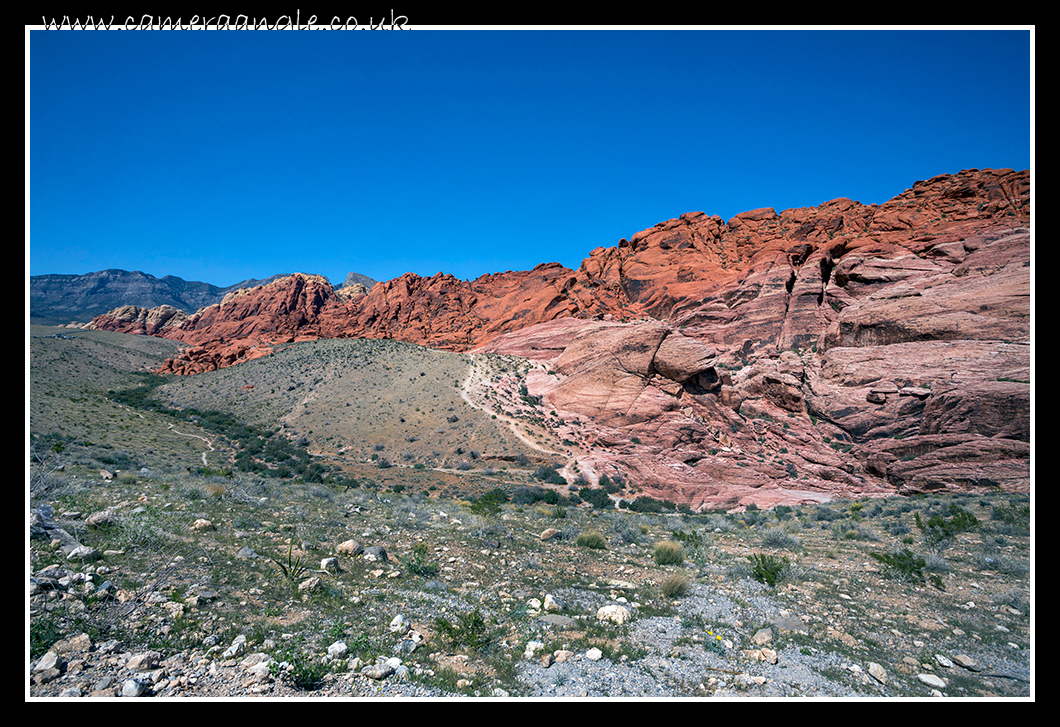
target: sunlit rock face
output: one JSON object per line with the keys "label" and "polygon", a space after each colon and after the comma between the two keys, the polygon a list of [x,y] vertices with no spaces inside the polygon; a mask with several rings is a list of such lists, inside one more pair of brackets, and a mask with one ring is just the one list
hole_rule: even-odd
{"label": "sunlit rock face", "polygon": [[229,294],[223,302],[185,317],[172,311],[118,309],[93,320],[92,327],[162,336],[189,344],[181,356],[166,363],[164,371],[192,375],[265,355],[278,343],[332,337],[392,338],[456,351],[496,351],[551,362],[551,374],[534,373],[526,382],[532,394],[563,415],[581,420],[569,454],[588,481],[619,475],[643,493],[702,509],[813,502],[832,497],[938,491],[1025,490],[1029,489],[1031,250],[1029,173],[1010,170],[967,170],[922,181],[881,205],[866,205],[844,198],[793,210],[755,209],[727,220],[699,212],[685,214],[591,252],[576,271],[555,263],[463,281],[441,273],[429,278],[410,274],[366,288],[334,289],[322,278],[300,274]]}

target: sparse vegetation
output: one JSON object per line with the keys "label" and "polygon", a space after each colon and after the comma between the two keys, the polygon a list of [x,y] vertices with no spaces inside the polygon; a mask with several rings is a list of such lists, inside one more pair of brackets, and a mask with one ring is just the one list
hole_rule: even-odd
{"label": "sparse vegetation", "polygon": [[[530,674],[545,673],[553,689],[563,674],[568,686],[592,683],[593,669],[623,669],[660,682],[671,677],[664,665],[769,674],[766,685],[739,687],[750,696],[773,694],[797,674],[787,653],[830,672],[835,695],[924,696],[917,678],[889,664],[965,650],[997,672],[1026,674],[1030,621],[1030,498],[1008,494],[898,498],[733,512],[688,513],[665,501],[638,497],[635,484],[601,476],[597,488],[583,482],[576,493],[533,476],[538,466],[559,474],[545,456],[516,444],[506,450],[473,425],[475,414],[447,396],[459,370],[418,400],[406,393],[368,407],[369,392],[335,398],[346,410],[377,423],[341,457],[322,445],[328,358],[315,353],[372,352],[398,382],[397,346],[328,341],[326,346],[290,346],[283,379],[249,390],[279,398],[302,393],[317,379],[313,426],[268,427],[234,371],[161,383],[133,410],[105,393],[137,389],[138,378],[115,367],[95,378],[35,380],[61,396],[34,395],[29,457],[31,506],[97,554],[70,561],[53,531],[29,541],[32,578],[28,640],[34,663],[60,640],[86,632],[94,648],[77,662],[81,676],[51,680],[31,671],[31,695],[51,696],[76,683],[90,690],[105,673],[120,690],[128,655],[154,650],[174,663],[197,665],[197,684],[184,684],[169,671],[156,696],[203,696],[223,686],[234,694],[329,696],[408,685],[438,694],[488,695],[501,688],[515,696],[530,696]],[[272,473],[236,466],[246,443],[240,421],[268,442],[282,440],[323,466],[320,481],[306,480],[295,461],[258,458]],[[781,663],[748,662],[749,637],[778,610],[805,617],[810,634],[774,633]],[[946,696],[1024,696],[1027,683],[961,671]],[[242,635],[248,654],[264,654],[268,674],[252,687],[241,657],[223,660],[220,655]],[[409,672],[376,682],[359,673],[381,657],[401,659]],[[560,614],[575,624],[543,626],[541,601],[550,593],[566,602]],[[622,625],[597,620],[598,607],[622,602],[633,620]],[[889,682],[883,686],[854,676],[871,658],[887,667]],[[188,412],[223,411],[224,390],[242,392],[231,417],[205,418]],[[38,430],[38,422],[62,422],[39,402],[61,401],[63,414],[81,423]],[[429,384],[437,375],[425,352],[406,378]],[[710,671],[682,693],[710,694],[725,671]],[[539,658],[566,647],[580,656],[546,670]],[[626,497],[619,508],[594,507],[599,493]],[[100,351],[120,350],[121,337],[99,334]],[[644,635],[666,631],[666,650],[656,652]],[[328,648],[341,640],[349,649],[343,657],[328,657]],[[382,434],[387,407],[394,407],[392,436]],[[581,654],[591,646],[601,649],[602,661],[592,663]],[[546,644],[531,659],[522,650],[534,639]],[[398,614],[409,620],[409,632],[388,627]],[[393,466],[380,470],[370,455],[388,455]],[[110,510],[113,516],[89,527],[88,516]],[[168,342],[134,340],[166,354]],[[427,429],[414,417],[437,408]],[[356,552],[349,541],[390,554]],[[289,365],[305,356],[306,374]]]}
{"label": "sparse vegetation", "polygon": [[748,557],[751,563],[752,575],[755,579],[772,587],[776,584],[789,564],[788,558],[759,553],[755,553]]}
{"label": "sparse vegetation", "polygon": [[606,549],[607,545],[607,540],[601,533],[593,531],[581,533],[577,538],[576,542],[579,547],[591,549]]}
{"label": "sparse vegetation", "polygon": [[871,557],[885,566],[885,572],[890,577],[902,580],[920,582],[925,581],[923,572],[927,564],[924,558],[916,555],[906,548],[893,553],[870,553]]}
{"label": "sparse vegetation", "polygon": [[800,546],[800,542],[798,538],[786,531],[779,528],[770,528],[762,533],[761,540],[763,546],[767,547],[791,550],[797,550]]}
{"label": "sparse vegetation", "polygon": [[439,634],[450,643],[455,646],[475,651],[481,651],[493,642],[497,634],[489,628],[485,618],[480,609],[476,608],[472,611],[458,616],[455,623],[440,617],[435,619],[434,624]]}
{"label": "sparse vegetation", "polygon": [[691,587],[691,582],[688,577],[680,574],[676,574],[667,577],[662,583],[660,588],[664,596],[670,599],[680,598],[688,594]]}
{"label": "sparse vegetation", "polygon": [[956,504],[952,503],[939,514],[933,514],[925,521],[919,512],[914,515],[917,526],[922,532],[929,547],[941,549],[947,546],[957,534],[975,529],[980,525],[978,519],[968,511]]}
{"label": "sparse vegetation", "polygon": [[304,558],[293,556],[293,543],[288,548],[287,554],[285,558],[272,558],[273,563],[275,564],[285,580],[289,584],[297,584],[308,571],[308,567]]}
{"label": "sparse vegetation", "polygon": [[567,481],[558,471],[560,465],[551,464],[539,466],[533,474],[533,478],[549,484],[566,485]]}
{"label": "sparse vegetation", "polygon": [[656,544],[653,553],[653,558],[657,565],[680,565],[684,562],[685,556],[685,550],[681,544],[673,541],[665,541]]}

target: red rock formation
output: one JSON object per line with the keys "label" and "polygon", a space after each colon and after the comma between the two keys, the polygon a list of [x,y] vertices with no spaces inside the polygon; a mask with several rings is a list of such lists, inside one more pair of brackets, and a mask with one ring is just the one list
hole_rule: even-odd
{"label": "red rock formation", "polygon": [[[611,247],[594,249],[576,271],[555,263],[463,281],[442,273],[428,279],[410,274],[361,290],[334,291],[323,278],[299,274],[233,295],[182,320],[175,313],[119,309],[92,321],[94,327],[164,336],[190,345],[165,371],[196,374],[266,354],[277,343],[326,337],[385,337],[454,350],[494,350],[554,361],[557,375],[530,379],[530,390],[561,411],[587,418],[578,454],[586,472],[622,472],[648,492],[704,507],[810,502],[833,494],[988,488],[1026,489],[1029,482],[1030,174],[1008,170],[968,170],[923,181],[882,205],[865,205],[842,197],[813,208],[751,210],[725,221],[699,212],[663,222]],[[622,326],[628,319],[657,320]],[[919,443],[908,451],[896,441]]]}
{"label": "red rock formation", "polygon": [[[200,348],[253,351],[287,340],[327,337],[386,337],[455,350],[469,350],[502,334],[561,317],[644,316],[671,320],[684,327],[705,327],[716,342],[729,345],[751,339],[754,346],[780,350],[812,344],[852,294],[860,296],[905,278],[929,279],[931,273],[944,273],[958,260],[965,270],[997,262],[975,252],[1000,223],[1014,228],[1029,218],[1029,175],[1025,172],[972,170],[924,181],[883,205],[865,206],[847,199],[777,213],[769,208],[742,213],[727,222],[693,212],[636,234],[612,248],[594,249],[576,272],[552,262],[527,271],[500,273],[465,282],[443,273],[427,279],[410,273],[377,285],[365,296],[339,296],[323,278],[296,274],[272,284],[230,294],[221,305],[202,309],[182,324],[166,328],[161,334]],[[114,312],[96,318],[90,326],[111,330],[145,332]],[[200,354],[190,369],[209,367]],[[918,317],[935,318],[929,304]],[[857,325],[863,331],[875,326],[871,320]]]}
{"label": "red rock formation", "polygon": [[131,305],[117,308],[94,319],[93,327],[103,330],[111,330],[135,334],[165,337],[167,329],[179,327],[187,321],[187,315],[182,311],[167,305],[146,309]]}
{"label": "red rock formation", "polygon": [[[840,199],[811,210],[749,212],[727,226],[749,237],[748,246],[726,248],[744,261],[735,276],[723,266],[702,298],[671,299],[669,327],[647,324],[619,327],[585,322],[543,352],[559,351],[553,376],[531,376],[529,391],[568,416],[585,417],[567,436],[578,438],[580,471],[625,476],[645,493],[702,508],[807,503],[831,497],[938,491],[1028,491],[1030,479],[1030,234],[1027,226],[1029,182],[1025,172],[970,172],[928,180],[876,209]],[[703,351],[695,387],[656,362],[658,351],[679,332]],[[541,338],[540,326],[496,339],[488,348],[502,352],[518,352],[520,337]],[[688,233],[687,218],[662,225],[657,232]],[[593,259],[618,258],[622,248],[593,252]],[[643,351],[636,361],[621,353],[633,346]]]}

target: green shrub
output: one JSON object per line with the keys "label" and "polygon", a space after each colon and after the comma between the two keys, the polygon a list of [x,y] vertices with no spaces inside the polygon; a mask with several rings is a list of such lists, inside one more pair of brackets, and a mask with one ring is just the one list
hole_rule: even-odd
{"label": "green shrub", "polygon": [[672,533],[674,539],[690,547],[701,547],[706,543],[702,532],[694,530],[687,531],[683,530],[677,530]]}
{"label": "green shrub", "polygon": [[559,465],[542,465],[532,474],[533,478],[550,484],[563,485],[568,484],[565,478],[558,473]]}
{"label": "green shrub", "polygon": [[469,508],[472,513],[481,515],[495,514],[500,511],[502,505],[508,501],[508,497],[505,491],[501,488],[496,488],[479,497]]}
{"label": "green shrub", "polygon": [[612,530],[618,537],[621,542],[626,543],[635,543],[640,542],[642,534],[638,525],[630,520],[630,518],[624,516],[614,520],[612,524]]}
{"label": "green shrub", "polygon": [[686,576],[678,574],[679,575],[672,575],[665,579],[661,585],[662,592],[667,598],[672,599],[680,598],[687,594],[691,587],[691,580]]}
{"label": "green shrub", "polygon": [[579,497],[583,500],[591,504],[598,509],[607,509],[613,507],[613,502],[610,498],[606,490],[602,488],[584,488],[579,491]]}
{"label": "green shrub", "polygon": [[591,531],[579,534],[576,543],[579,546],[594,549],[605,549],[607,545],[606,538],[598,532]]}
{"label": "green shrub", "polygon": [[942,515],[933,515],[925,521],[919,512],[914,515],[917,526],[923,533],[929,545],[934,546],[941,546],[952,540],[958,533],[976,529],[979,525],[979,520],[971,513],[955,504],[951,504]]}
{"label": "green shrub", "polygon": [[892,553],[870,553],[872,558],[884,565],[884,575],[897,580],[919,582],[925,581],[923,572],[927,564],[924,558],[916,555],[907,549]]}
{"label": "green shrub", "polygon": [[301,558],[295,558],[293,555],[293,542],[289,547],[286,561],[271,558],[285,580],[290,584],[296,584],[309,570],[307,562]]}
{"label": "green shrub", "polygon": [[64,636],[62,629],[56,617],[50,613],[43,617],[38,616],[30,619],[30,656],[34,659],[40,658],[58,641]]}
{"label": "green shrub", "polygon": [[455,646],[461,646],[473,651],[479,651],[488,646],[494,639],[494,634],[490,632],[480,609],[477,608],[472,612],[458,616],[456,625],[441,617],[435,618],[435,626],[439,635]]}
{"label": "green shrub", "polygon": [[683,546],[679,543],[672,541],[666,541],[656,544],[653,554],[653,558],[658,565],[679,565],[684,562],[685,554]]}
{"label": "green shrub", "polygon": [[798,549],[801,545],[799,539],[786,531],[778,528],[773,528],[763,532],[761,538],[762,546],[793,550]]}
{"label": "green shrub", "polygon": [[755,579],[772,587],[776,585],[777,580],[781,577],[790,562],[787,558],[757,553],[749,556],[752,567],[752,575]]}
{"label": "green shrub", "polygon": [[289,677],[294,687],[302,691],[314,691],[325,685],[324,677],[329,671],[329,666],[321,661],[314,661],[303,658],[293,662]]}
{"label": "green shrub", "polygon": [[427,559],[429,552],[429,548],[426,543],[418,542],[413,546],[412,555],[402,560],[408,571],[414,575],[425,578],[433,578],[437,576],[440,569],[438,563],[428,563]]}
{"label": "green shrub", "polygon": [[994,505],[991,510],[991,519],[994,524],[995,531],[1005,534],[1018,535],[1029,535],[1030,509],[1028,504],[1015,504],[1009,503]]}
{"label": "green shrub", "polygon": [[659,500],[646,495],[640,495],[632,501],[622,500],[620,504],[632,511],[643,513],[661,513],[668,510],[672,511],[676,509],[676,505],[672,501],[664,500]]}

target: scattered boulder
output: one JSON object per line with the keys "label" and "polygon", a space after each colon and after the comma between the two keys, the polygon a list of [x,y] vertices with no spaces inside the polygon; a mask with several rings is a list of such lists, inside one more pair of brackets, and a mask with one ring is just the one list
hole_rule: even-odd
{"label": "scattered boulder", "polygon": [[370,546],[363,549],[362,553],[365,560],[371,562],[378,562],[385,563],[389,561],[387,553],[383,546]]}
{"label": "scattered boulder", "polygon": [[619,625],[626,623],[630,617],[630,612],[626,607],[614,604],[610,604],[599,608],[596,615],[598,620],[603,621],[607,621]]}
{"label": "scattered boulder", "polygon": [[112,510],[104,510],[91,514],[85,521],[86,525],[92,527],[103,528],[115,525],[117,521],[115,514]]}
{"label": "scattered boulder", "polygon": [[355,540],[347,540],[336,546],[336,553],[343,555],[355,556],[364,552],[364,548]]}

